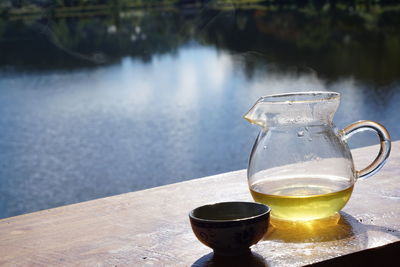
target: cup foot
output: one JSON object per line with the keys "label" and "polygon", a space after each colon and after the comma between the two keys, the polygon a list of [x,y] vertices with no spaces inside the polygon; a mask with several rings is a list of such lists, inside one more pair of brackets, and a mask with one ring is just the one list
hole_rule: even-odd
{"label": "cup foot", "polygon": [[250,248],[243,248],[241,249],[225,250],[215,249],[213,250],[216,257],[217,256],[227,257],[238,256],[242,256],[246,254],[251,254],[251,252]]}

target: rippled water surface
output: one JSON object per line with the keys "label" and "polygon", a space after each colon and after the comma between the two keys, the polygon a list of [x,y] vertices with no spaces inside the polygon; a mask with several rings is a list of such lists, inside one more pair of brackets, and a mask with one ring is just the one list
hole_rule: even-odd
{"label": "rippled water surface", "polygon": [[[329,8],[312,13],[299,9],[270,9],[249,6],[245,9],[238,7],[227,9],[190,8],[121,10],[118,17],[107,15],[81,18],[73,16],[69,18],[41,17],[29,20],[0,20],[0,218],[58,206],[245,168],[252,144],[258,132],[258,127],[249,124],[241,117],[261,95],[294,91],[323,90],[336,91],[342,93],[342,101],[334,120],[339,129],[356,120],[368,119],[380,122],[386,126],[395,140],[400,138],[399,114],[400,109],[400,34],[396,22],[400,16],[397,7],[382,7],[379,11]],[[362,134],[350,142],[353,148],[376,143],[376,137],[371,134]],[[366,20],[364,14],[370,12],[376,20]]]}

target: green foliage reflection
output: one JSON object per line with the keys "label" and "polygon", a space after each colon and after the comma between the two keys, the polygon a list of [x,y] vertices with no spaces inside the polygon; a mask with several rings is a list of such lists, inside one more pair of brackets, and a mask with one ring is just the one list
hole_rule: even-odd
{"label": "green foliage reflection", "polygon": [[74,0],[38,1],[9,1],[3,2],[0,24],[0,50],[8,52],[0,54],[0,66],[7,66],[36,69],[75,68],[112,63],[125,56],[131,56],[148,63],[154,56],[167,53],[174,53],[183,45],[193,42],[209,45],[236,55],[249,76],[257,69],[273,65],[277,69],[299,68],[303,67],[314,70],[327,78],[336,79],[343,76],[352,76],[365,81],[388,84],[399,80],[400,72],[400,5],[387,3],[373,4],[369,1],[230,1],[185,1],[190,5],[182,5],[183,1]]}

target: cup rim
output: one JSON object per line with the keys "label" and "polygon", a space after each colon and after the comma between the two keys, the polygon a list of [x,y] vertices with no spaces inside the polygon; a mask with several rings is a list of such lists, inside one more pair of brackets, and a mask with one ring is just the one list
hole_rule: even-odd
{"label": "cup rim", "polygon": [[[257,102],[257,103],[276,104],[308,103],[319,102],[330,100],[340,99],[340,93],[332,91],[300,91],[298,92],[292,92],[280,94],[273,94],[269,95],[261,96]],[[296,97],[294,96],[305,97],[301,100],[292,100],[290,99]]]}
{"label": "cup rim", "polygon": [[[255,202],[245,201],[228,201],[226,202],[218,202],[210,204],[208,204],[197,207],[189,212],[189,217],[194,220],[201,222],[214,223],[238,222],[250,220],[264,216],[270,213],[271,209],[270,207],[264,204]],[[234,203],[241,204],[259,206],[267,209],[261,213],[251,216],[235,219],[220,220],[214,219],[207,219],[196,217],[194,214],[195,211],[201,208],[209,207],[217,205],[232,204],[236,204]]]}

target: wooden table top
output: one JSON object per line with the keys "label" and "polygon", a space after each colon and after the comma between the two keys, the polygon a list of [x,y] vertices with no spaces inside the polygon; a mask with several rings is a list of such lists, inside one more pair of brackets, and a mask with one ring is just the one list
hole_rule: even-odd
{"label": "wooden table top", "polygon": [[[245,169],[213,176],[125,194],[80,203],[4,219],[0,220],[0,266],[141,266],[145,265],[168,266],[205,266],[224,265],[224,261],[215,259],[211,250],[197,241],[191,229],[188,218],[188,212],[195,207],[209,203],[237,200],[242,201],[252,201],[248,188]],[[341,219],[337,224],[313,231],[270,228],[264,239],[252,247],[253,254],[242,260],[243,265],[264,266],[297,266],[316,263],[351,253],[390,244],[398,244],[400,237],[400,142],[394,142],[391,156],[385,167],[374,176],[366,180],[357,182],[351,199],[341,213]],[[370,162],[378,150],[377,145],[351,151],[358,167]],[[399,252],[399,246],[394,250]],[[235,262],[240,265],[240,260]]]}

